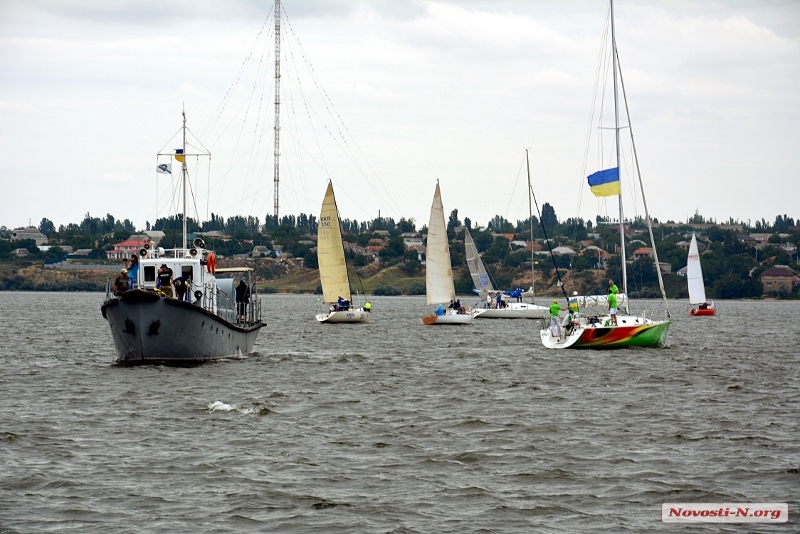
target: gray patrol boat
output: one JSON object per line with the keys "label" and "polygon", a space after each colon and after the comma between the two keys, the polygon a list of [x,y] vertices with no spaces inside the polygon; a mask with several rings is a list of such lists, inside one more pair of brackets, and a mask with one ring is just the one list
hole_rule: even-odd
{"label": "gray patrol boat", "polygon": [[[251,352],[260,330],[265,325],[261,320],[261,305],[251,279],[252,268],[216,268],[216,258],[200,237],[194,240],[191,247],[186,247],[186,189],[187,173],[185,157],[186,135],[186,117],[183,113],[183,150],[178,152],[182,166],[184,192],[183,247],[167,250],[156,248],[152,242],[140,250],[140,261],[133,288],[116,295],[107,284],[106,298],[101,307],[102,314],[109,324],[117,354],[117,362],[124,364],[143,364],[154,363],[187,364],[228,357],[240,357]],[[157,271],[162,264],[187,281],[188,288],[185,299],[169,297],[157,288]],[[217,278],[218,273],[223,276],[237,274],[246,279],[248,287],[252,288],[251,297],[244,310],[236,308],[234,278]]]}

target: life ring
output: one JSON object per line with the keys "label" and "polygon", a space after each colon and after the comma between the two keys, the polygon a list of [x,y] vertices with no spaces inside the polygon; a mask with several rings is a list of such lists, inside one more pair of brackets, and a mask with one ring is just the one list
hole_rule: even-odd
{"label": "life ring", "polygon": [[210,253],[207,258],[206,260],[206,264],[207,270],[209,273],[214,274],[216,269],[216,258],[214,253]]}

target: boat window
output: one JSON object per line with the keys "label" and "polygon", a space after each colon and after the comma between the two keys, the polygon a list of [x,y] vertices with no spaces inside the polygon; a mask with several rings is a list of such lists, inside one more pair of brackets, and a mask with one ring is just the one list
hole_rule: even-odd
{"label": "boat window", "polygon": [[193,269],[191,265],[183,265],[181,269],[181,275],[186,278],[189,279],[193,278]]}
{"label": "boat window", "polygon": [[155,266],[144,266],[144,281],[147,282],[154,282],[156,278],[156,271]]}

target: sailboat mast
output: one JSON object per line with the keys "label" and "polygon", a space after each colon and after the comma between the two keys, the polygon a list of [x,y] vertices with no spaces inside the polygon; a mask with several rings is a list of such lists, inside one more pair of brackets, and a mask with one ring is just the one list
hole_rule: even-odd
{"label": "sailboat mast", "polygon": [[[614,96],[615,128],[616,166],[619,173],[621,159],[620,154],[620,137],[619,114],[617,71],[618,70],[614,16],[614,11],[613,0],[610,0],[610,16],[612,40],[612,55]],[[621,256],[622,277],[623,287],[623,294],[628,295],[627,284],[627,273],[624,224],[624,216],[622,194],[620,193],[618,200],[619,204]],[[626,312],[628,311],[628,299],[625,300]]]}
{"label": "sailboat mast", "polygon": [[185,251],[187,247],[187,179],[186,150],[186,121],[185,108],[182,112],[183,122],[182,132],[183,136],[182,153],[181,163],[182,173],[183,203],[182,240],[183,242],[182,247]]}
{"label": "sailboat mast", "polygon": [[526,161],[527,171],[528,189],[529,211],[530,234],[531,250],[531,270],[532,278],[531,287],[532,299],[535,303],[535,293],[534,289],[535,285],[535,267],[533,243],[533,231],[532,208],[532,203],[531,194],[532,192],[528,151],[526,148]]}
{"label": "sailboat mast", "polygon": [[274,211],[275,223],[279,224],[279,170],[280,142],[280,36],[281,10],[281,4],[280,0],[275,0],[275,106],[274,133]]}

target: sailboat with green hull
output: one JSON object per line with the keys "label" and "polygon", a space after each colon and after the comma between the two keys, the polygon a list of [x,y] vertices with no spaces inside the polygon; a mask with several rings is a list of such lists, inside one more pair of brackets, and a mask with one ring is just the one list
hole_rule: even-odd
{"label": "sailboat with green hull", "polygon": [[[617,313],[616,304],[616,290],[607,299],[595,299],[598,306],[604,300],[609,312],[593,314],[591,307],[586,306],[588,298],[569,298],[570,304],[584,304],[583,308],[561,327],[544,328],[539,332],[544,347],[556,349],[566,348],[581,349],[614,349],[630,347],[643,347],[652,348],[665,346],[670,325],[670,314],[660,270],[656,267],[664,308],[664,319],[656,319],[643,315],[631,315],[628,310],[628,299],[624,301],[624,313]],[[623,207],[620,180],[620,130],[617,76],[619,71],[614,20],[613,0],[610,0],[611,51],[613,64],[616,167],[595,172],[587,178],[590,187],[595,196],[602,197],[617,196],[619,205],[620,237],[623,294],[627,296],[627,277]],[[631,134],[631,139],[638,178],[642,196],[655,265],[659,264],[640,172],[628,115],[628,129]]]}

